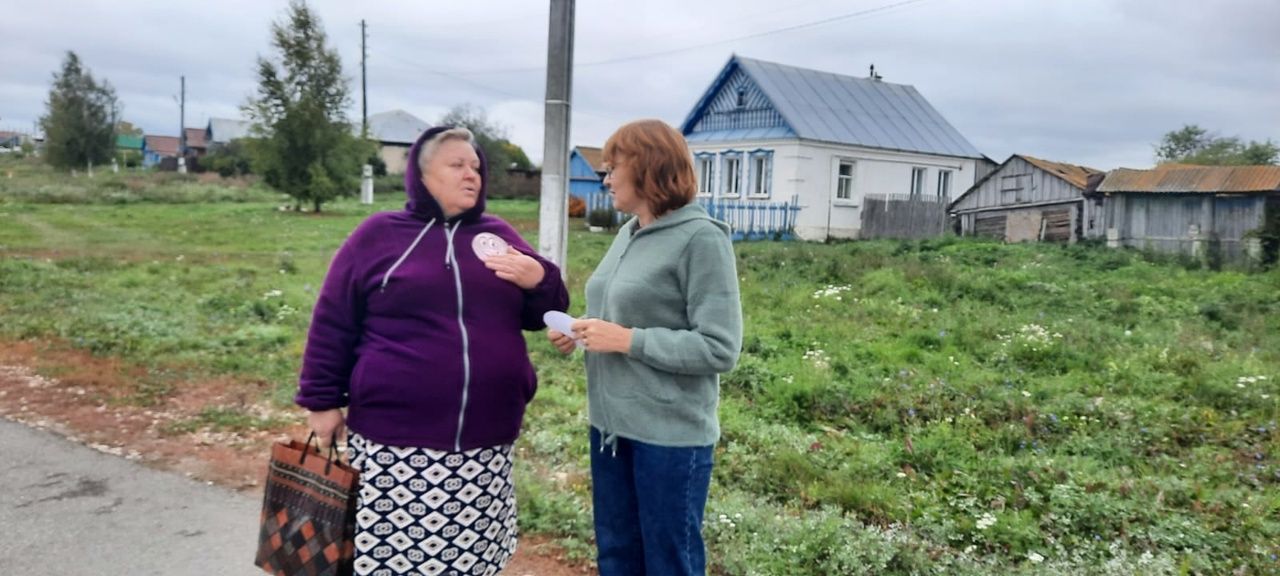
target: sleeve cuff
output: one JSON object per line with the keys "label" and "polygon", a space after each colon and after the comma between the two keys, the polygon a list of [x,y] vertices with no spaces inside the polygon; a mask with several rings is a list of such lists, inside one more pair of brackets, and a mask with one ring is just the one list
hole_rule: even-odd
{"label": "sleeve cuff", "polygon": [[645,359],[645,340],[646,330],[639,328],[632,328],[630,348],[628,352],[629,356],[635,359],[643,362]]}

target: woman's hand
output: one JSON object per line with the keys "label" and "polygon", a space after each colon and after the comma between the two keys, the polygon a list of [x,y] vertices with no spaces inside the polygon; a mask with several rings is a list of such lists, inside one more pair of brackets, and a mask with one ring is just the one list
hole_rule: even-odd
{"label": "woman's hand", "polygon": [[321,411],[313,411],[308,414],[308,427],[317,435],[321,449],[327,449],[331,440],[335,440],[343,434],[345,426],[345,420],[341,408]]}
{"label": "woman's hand", "polygon": [[547,336],[549,340],[556,348],[560,352],[565,355],[572,353],[576,346],[575,340],[570,336],[549,328],[547,332]]}
{"label": "woman's hand", "polygon": [[499,278],[513,283],[525,290],[533,289],[541,282],[545,275],[545,270],[541,263],[532,257],[513,249],[505,254],[491,256],[484,260],[485,266],[494,272]]}
{"label": "woman's hand", "polygon": [[631,345],[632,329],[624,327],[614,323],[592,318],[576,320],[572,325],[575,336],[583,345],[586,350],[593,352],[629,353]]}

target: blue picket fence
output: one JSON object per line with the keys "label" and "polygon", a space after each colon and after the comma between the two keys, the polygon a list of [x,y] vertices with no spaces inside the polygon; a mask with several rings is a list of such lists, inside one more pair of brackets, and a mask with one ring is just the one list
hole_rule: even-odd
{"label": "blue picket fence", "polygon": [[[586,195],[585,199],[586,205],[586,212],[588,216],[595,210],[613,210],[613,204],[611,196],[604,189],[596,192]],[[622,223],[628,216],[622,213],[615,212],[615,225]]]}
{"label": "blue picket fence", "polygon": [[800,209],[797,197],[793,196],[789,202],[776,202],[752,200],[732,200],[699,198],[698,201],[712,217],[730,225],[734,240],[794,240],[794,231],[797,215]]}
{"label": "blue picket fence", "polygon": [[[732,200],[705,198],[698,198],[698,202],[714,218],[729,224],[732,230],[733,240],[794,240],[794,231],[797,215],[800,209],[797,196],[787,202],[775,202],[755,200]],[[587,214],[598,209],[612,209],[612,199],[606,191],[587,195],[585,199]],[[622,213],[615,213],[617,225],[623,222],[630,216]]]}

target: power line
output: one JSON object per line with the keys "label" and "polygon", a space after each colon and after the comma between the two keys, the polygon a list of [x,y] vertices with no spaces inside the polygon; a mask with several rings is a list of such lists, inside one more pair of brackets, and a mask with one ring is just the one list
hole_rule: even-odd
{"label": "power line", "polygon": [[401,63],[405,69],[439,76],[467,84],[480,89],[498,94],[523,100],[527,100],[537,102],[536,98],[526,95],[517,94],[465,78],[453,73],[426,68],[416,63],[410,61],[393,53],[383,54],[383,55]]}
{"label": "power line", "polygon": [[[745,35],[706,43],[660,51],[576,64],[577,67],[588,67],[661,57],[730,43],[830,24],[836,22],[880,13],[903,7],[929,1],[927,0],[904,0],[896,3],[857,11],[819,20]],[[543,70],[543,67],[524,67],[522,68],[499,69],[463,72],[459,74],[472,75],[481,75],[536,71]]]}
{"label": "power line", "polygon": [[[513,98],[521,102],[536,104],[542,104],[541,100],[533,96],[518,94],[497,88],[458,76],[452,73],[426,68],[394,54],[386,54],[382,56],[398,61],[401,65],[398,69],[430,74],[468,84],[474,87],[496,94]],[[608,120],[616,120],[615,116],[606,113],[589,110],[574,106],[573,115],[583,115]]]}
{"label": "power line", "polygon": [[812,22],[750,34],[738,37],[681,48],[647,54],[616,58],[582,64],[582,66],[593,66],[652,58],[745,40],[824,25],[861,16],[865,16],[927,1],[928,0],[905,0],[897,3],[859,11]]}

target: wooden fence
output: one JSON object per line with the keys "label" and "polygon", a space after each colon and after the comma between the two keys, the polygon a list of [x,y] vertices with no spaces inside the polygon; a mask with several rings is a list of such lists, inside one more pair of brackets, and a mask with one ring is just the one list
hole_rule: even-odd
{"label": "wooden fence", "polygon": [[914,198],[906,195],[869,194],[865,198],[861,218],[861,228],[860,237],[866,239],[886,238],[891,239],[917,239],[941,236],[945,233],[947,221],[947,203],[933,199]]}

